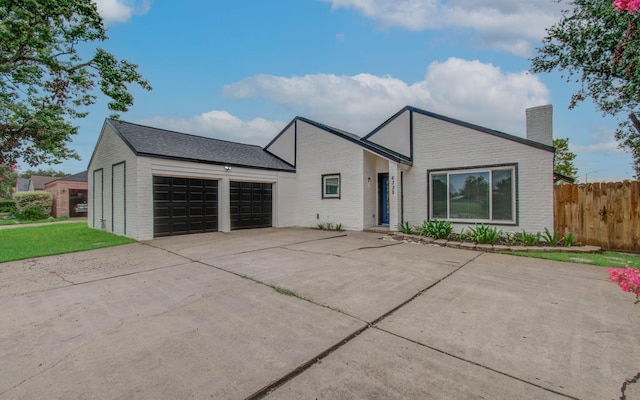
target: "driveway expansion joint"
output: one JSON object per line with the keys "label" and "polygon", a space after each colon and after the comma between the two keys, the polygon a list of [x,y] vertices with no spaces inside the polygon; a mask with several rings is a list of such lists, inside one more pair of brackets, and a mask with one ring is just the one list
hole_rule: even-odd
{"label": "driveway expansion joint", "polygon": [[518,381],[566,398],[574,400],[580,400],[582,399],[555,390],[541,385],[493,368],[468,359],[456,355],[441,349],[436,348],[420,342],[395,333],[377,326],[373,326],[372,328],[412,343],[439,353],[446,356],[451,357],[464,362],[487,370]]}
{"label": "driveway expansion joint", "polygon": [[[277,389],[323,360],[331,354],[342,347],[361,334],[372,328],[387,332],[374,326],[427,291],[451,276],[464,267],[483,255],[485,253],[481,253],[468,260],[445,276],[421,290],[399,305],[388,311],[371,322],[363,321],[366,325],[340,341],[335,345],[322,352],[321,354],[311,359],[300,365],[290,372],[249,396],[244,400],[253,400],[262,399],[271,392]],[[296,296],[297,297],[310,302],[321,307],[325,307],[342,314],[362,321],[361,319],[349,315],[341,311],[317,303],[304,297]],[[262,282],[256,281],[268,286],[272,286]]]}

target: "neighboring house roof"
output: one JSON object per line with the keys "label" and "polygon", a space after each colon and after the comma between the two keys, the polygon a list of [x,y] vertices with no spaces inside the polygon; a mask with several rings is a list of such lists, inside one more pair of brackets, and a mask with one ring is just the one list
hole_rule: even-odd
{"label": "neighboring house roof", "polygon": [[46,184],[50,182],[58,179],[58,177],[45,176],[41,176],[33,175],[30,179],[30,183],[29,188],[33,187],[33,190],[44,190]]}
{"label": "neighboring house roof", "polygon": [[58,179],[59,180],[66,181],[87,182],[88,182],[88,170],[87,172],[86,170],[79,173],[74,174],[63,177]]}
{"label": "neighboring house roof", "polygon": [[45,186],[46,186],[55,182],[62,182],[60,181],[69,182],[88,182],[88,171],[82,171],[82,172],[57,178],[52,181],[46,183]]}
{"label": "neighboring house roof", "polygon": [[19,192],[29,191],[30,180],[25,178],[18,178],[16,181],[16,191]]}
{"label": "neighboring house roof", "polygon": [[244,144],[188,134],[107,119],[105,123],[110,125],[137,156],[175,159],[187,161],[200,162],[263,169],[287,171],[295,171],[294,167],[267,152],[261,146]]}
{"label": "neighboring house roof", "polygon": [[554,184],[557,183],[562,182],[566,183],[571,184],[575,183],[575,179],[558,173],[556,172],[554,172]]}

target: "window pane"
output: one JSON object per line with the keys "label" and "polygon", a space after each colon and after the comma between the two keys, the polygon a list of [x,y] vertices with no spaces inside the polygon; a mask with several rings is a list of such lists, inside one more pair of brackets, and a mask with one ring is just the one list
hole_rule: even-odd
{"label": "window pane", "polygon": [[449,212],[450,218],[469,219],[489,219],[489,171],[484,172],[449,174],[449,188],[450,208]]}
{"label": "window pane", "polygon": [[512,170],[497,170],[492,172],[493,187],[492,190],[492,197],[493,219],[496,220],[500,220],[513,221],[513,185]]}
{"label": "window pane", "polygon": [[446,173],[441,175],[432,175],[432,214],[433,218],[440,218],[444,219],[448,218],[447,213],[447,177]]}
{"label": "window pane", "polygon": [[339,177],[329,177],[325,178],[325,194],[328,195],[339,195]]}

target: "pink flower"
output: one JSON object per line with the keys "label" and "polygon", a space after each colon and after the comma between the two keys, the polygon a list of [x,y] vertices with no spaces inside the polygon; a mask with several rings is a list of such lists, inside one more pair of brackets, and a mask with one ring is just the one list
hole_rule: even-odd
{"label": "pink flower", "polygon": [[614,0],[613,5],[613,7],[619,10],[624,11],[631,13],[637,12],[640,7],[640,0]]}
{"label": "pink flower", "polygon": [[626,292],[630,292],[636,295],[636,303],[640,302],[640,268],[627,268],[625,269],[608,269],[609,280],[616,282],[622,290]]}

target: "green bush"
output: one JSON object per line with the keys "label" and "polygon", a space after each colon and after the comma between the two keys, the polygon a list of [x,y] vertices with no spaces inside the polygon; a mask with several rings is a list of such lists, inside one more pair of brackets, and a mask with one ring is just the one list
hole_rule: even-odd
{"label": "green bush", "polygon": [[15,212],[14,215],[18,220],[27,221],[33,221],[37,220],[46,219],[47,217],[40,208],[35,206],[31,205],[24,208],[23,210]]}
{"label": "green bush", "polygon": [[399,231],[405,234],[413,234],[414,232],[414,227],[407,221],[400,223],[398,227]]}
{"label": "green bush", "polygon": [[0,199],[0,212],[7,213],[14,213],[17,211],[16,204],[15,200],[11,199]]}
{"label": "green bush", "polygon": [[424,221],[421,227],[418,228],[418,233],[423,236],[430,237],[437,239],[448,239],[454,229],[450,221],[436,220],[432,220],[430,221]]}
{"label": "green bush", "polygon": [[524,230],[521,232],[516,232],[514,235],[515,240],[523,245],[528,246],[536,246],[540,245],[540,243],[542,236],[540,232],[534,233],[528,233]]}
{"label": "green bush", "polygon": [[[14,195],[14,199],[16,203],[16,217],[19,219],[26,219],[30,220],[48,218],[51,214],[53,202],[53,199],[50,193],[45,191],[34,191],[32,192],[19,192]],[[36,216],[39,218],[34,218]]]}
{"label": "green bush", "polygon": [[493,244],[503,237],[502,231],[497,229],[496,227],[480,224],[473,227],[467,227],[467,228],[463,236],[472,241],[476,243],[483,244]]}

